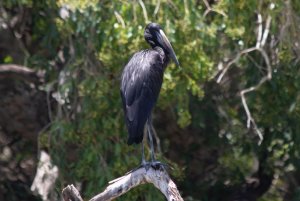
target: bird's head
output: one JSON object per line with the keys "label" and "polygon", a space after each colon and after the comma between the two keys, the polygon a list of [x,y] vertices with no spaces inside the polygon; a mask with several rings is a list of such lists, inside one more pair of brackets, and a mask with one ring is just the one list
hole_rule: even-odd
{"label": "bird's head", "polygon": [[146,27],[144,33],[145,40],[150,44],[152,48],[159,46],[160,47],[171,57],[176,64],[177,65],[179,66],[179,63],[176,56],[174,51],[169,41],[159,24],[155,23],[149,23]]}

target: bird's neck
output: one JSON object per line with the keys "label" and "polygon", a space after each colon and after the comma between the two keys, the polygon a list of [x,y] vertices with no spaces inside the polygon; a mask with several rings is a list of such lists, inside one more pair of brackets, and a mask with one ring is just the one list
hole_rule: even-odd
{"label": "bird's neck", "polygon": [[164,51],[161,47],[157,46],[152,48],[154,49],[154,50],[158,52],[161,57],[163,61],[163,65],[165,69],[168,64],[170,60],[168,55],[167,52]]}

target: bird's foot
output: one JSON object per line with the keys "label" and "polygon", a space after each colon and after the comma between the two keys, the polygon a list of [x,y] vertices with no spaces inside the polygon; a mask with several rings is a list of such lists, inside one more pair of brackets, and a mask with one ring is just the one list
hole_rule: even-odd
{"label": "bird's foot", "polygon": [[147,161],[148,162],[144,161],[142,162],[139,168],[142,167],[144,167],[146,170],[147,172],[150,168],[150,167],[156,170],[165,169],[169,167],[168,165],[159,161],[156,161],[154,160],[149,162]]}
{"label": "bird's foot", "polygon": [[124,175],[127,175],[141,168],[145,168],[147,172],[151,166],[150,163],[151,162],[143,161],[142,161],[140,165],[137,167],[131,170]]}
{"label": "bird's foot", "polygon": [[152,168],[156,170],[169,168],[170,167],[166,164],[159,161],[153,160],[155,161],[151,161],[150,164]]}
{"label": "bird's foot", "polygon": [[143,168],[147,171],[151,168],[153,168],[155,170],[164,170],[170,167],[166,164],[159,161],[142,161],[142,163],[137,167],[130,171],[125,174],[126,175],[127,175],[137,170],[138,169]]}
{"label": "bird's foot", "polygon": [[147,172],[149,170],[151,166],[151,162],[146,161],[142,161],[141,166],[140,164],[139,168],[145,168]]}

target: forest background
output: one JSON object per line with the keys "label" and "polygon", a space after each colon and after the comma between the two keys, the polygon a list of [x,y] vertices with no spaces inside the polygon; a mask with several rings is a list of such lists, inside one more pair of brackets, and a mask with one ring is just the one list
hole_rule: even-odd
{"label": "forest background", "polygon": [[[144,26],[151,21],[161,24],[177,55],[181,69],[171,63],[164,74],[164,81],[158,102],[153,114],[156,133],[157,156],[174,168],[169,171],[185,200],[213,201],[217,200],[270,201],[300,201],[300,78],[300,1],[294,0],[151,0],[147,1],[69,0],[0,0],[0,196],[0,200],[41,200],[38,196],[29,190],[37,170],[40,150],[46,151],[60,171],[53,190],[49,195],[52,200],[58,199],[62,188],[67,184],[74,183],[79,184],[83,197],[89,198],[104,189],[108,181],[120,176],[140,164],[140,146],[127,146],[126,141],[127,137],[119,90],[121,72],[124,66],[134,52],[148,47],[143,37]],[[119,198],[119,200],[165,200],[160,192],[150,184],[140,186]]]}

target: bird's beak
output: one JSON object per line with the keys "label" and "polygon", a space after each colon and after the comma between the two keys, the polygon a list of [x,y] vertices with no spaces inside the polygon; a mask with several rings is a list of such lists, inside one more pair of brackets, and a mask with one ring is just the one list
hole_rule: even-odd
{"label": "bird's beak", "polygon": [[157,36],[158,41],[168,52],[173,61],[175,62],[177,66],[180,66],[174,51],[168,39],[163,31],[163,30],[160,29],[158,33],[156,34]]}

